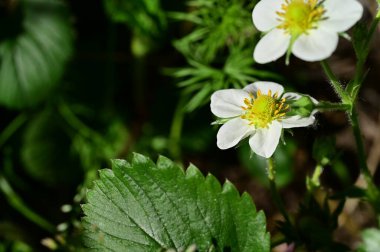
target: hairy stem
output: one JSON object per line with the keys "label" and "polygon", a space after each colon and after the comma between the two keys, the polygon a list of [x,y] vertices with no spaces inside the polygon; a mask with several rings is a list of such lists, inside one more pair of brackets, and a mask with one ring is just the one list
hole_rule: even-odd
{"label": "hairy stem", "polygon": [[350,115],[350,116],[353,132],[355,139],[359,160],[360,169],[361,173],[365,180],[367,184],[367,188],[369,196],[376,209],[378,213],[380,206],[375,206],[377,205],[376,201],[379,201],[379,192],[374,182],[373,177],[370,172],[368,168],[366,160],[366,156],[360,128],[357,113],[355,109],[354,107],[353,110]]}
{"label": "hairy stem", "polygon": [[327,111],[349,111],[351,108],[351,106],[347,104],[335,103],[325,101],[321,101],[314,107],[319,110],[318,111],[322,112]]}

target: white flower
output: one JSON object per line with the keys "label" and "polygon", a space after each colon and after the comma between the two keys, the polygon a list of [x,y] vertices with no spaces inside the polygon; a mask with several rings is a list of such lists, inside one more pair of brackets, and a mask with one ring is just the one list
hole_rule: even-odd
{"label": "white flower", "polygon": [[263,38],[259,41],[254,51],[254,58],[256,62],[264,64],[276,60],[287,53],[287,63],[291,52],[301,60],[310,61],[319,61],[330,57],[337,47],[339,34],[349,29],[361,18],[363,11],[362,5],[357,0],[261,0],[255,7],[252,13],[253,22],[257,29],[266,33]]}
{"label": "white flower", "polygon": [[[221,149],[227,149],[236,145],[243,139],[249,136],[249,143],[252,150],[259,155],[267,158],[272,156],[278,144],[283,128],[305,127],[313,124],[315,120],[314,112],[308,117],[303,117],[299,115],[287,116],[291,109],[289,103],[304,97],[296,93],[283,93],[284,89],[281,85],[271,82],[255,82],[242,89],[228,89],[216,91],[211,97],[211,110],[213,114],[227,122],[221,126],[217,135],[217,146]],[[318,103],[316,100],[310,97],[314,104]]]}

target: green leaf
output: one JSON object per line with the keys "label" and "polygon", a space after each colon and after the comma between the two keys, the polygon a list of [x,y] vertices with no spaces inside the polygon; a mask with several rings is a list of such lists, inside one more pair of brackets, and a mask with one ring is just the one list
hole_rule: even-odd
{"label": "green leaf", "polygon": [[66,8],[61,1],[55,0],[48,1],[26,0],[22,0],[17,7],[20,14],[19,19],[11,17],[8,23],[6,18],[0,25],[10,27],[17,26],[17,22],[14,19],[21,23],[21,30],[16,34],[11,34],[4,40],[0,40],[0,103],[8,107],[18,109],[35,105],[47,96],[54,86],[57,84],[63,73],[65,64],[68,60],[72,52],[73,46],[73,33],[66,12]]}
{"label": "green leaf", "polygon": [[47,110],[37,115],[32,121],[30,121],[26,128],[21,148],[21,158],[25,171],[33,178],[49,186],[62,186],[73,185],[79,182],[83,172],[80,168],[79,156],[71,150],[71,139],[63,127],[64,123],[54,110]]}
{"label": "green leaf", "polygon": [[153,39],[161,37],[163,32],[166,28],[167,24],[165,15],[161,7],[160,0],[131,0],[127,1],[113,0],[104,0],[103,2],[107,13],[114,22],[124,23],[131,27],[134,31],[139,33],[140,35],[144,35]]}
{"label": "green leaf", "polygon": [[186,56],[205,63],[209,63],[213,61],[219,52],[228,45],[239,43],[251,39],[254,32],[250,19],[251,12],[241,0],[210,0],[206,1],[200,0],[188,1],[191,11],[190,13],[179,13],[170,16],[180,20],[193,22],[195,26],[192,32],[186,36],[176,41],[174,44],[179,51]]}
{"label": "green leaf", "polygon": [[84,239],[87,246],[93,250],[108,251],[157,251],[161,249],[168,249],[183,250],[195,244],[199,251],[222,251],[227,248],[233,251],[270,251],[269,235],[266,231],[265,217],[263,212],[257,212],[250,196],[245,193],[241,196],[233,185],[227,181],[222,188],[216,178],[211,175],[204,177],[196,167],[190,166],[185,172],[171,161],[161,156],[156,164],[146,157],[135,153],[131,162],[120,160],[113,160],[113,170],[106,169],[100,171],[100,179],[96,181],[93,189],[88,192],[88,203],[82,206],[85,214],[83,221],[85,230]]}
{"label": "green leaf", "polygon": [[380,244],[380,230],[372,228],[373,229],[368,229],[364,231],[363,230],[362,236],[363,242],[359,248],[358,251],[361,252],[376,252],[379,250]]}

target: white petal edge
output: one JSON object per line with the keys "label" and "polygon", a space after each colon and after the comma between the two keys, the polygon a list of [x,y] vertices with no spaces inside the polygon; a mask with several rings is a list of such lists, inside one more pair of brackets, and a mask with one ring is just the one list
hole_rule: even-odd
{"label": "white petal edge", "polygon": [[218,148],[223,149],[227,149],[232,147],[236,145],[244,138],[249,135],[253,133],[254,129],[252,126],[249,126],[248,122],[240,118],[235,118],[230,120],[223,125],[222,125],[217,134],[217,144]]}
{"label": "white petal edge", "polygon": [[315,118],[312,114],[310,117],[301,117],[300,115],[297,115],[282,119],[282,127],[286,129],[290,128],[305,127],[309,126],[314,124],[315,120]]}
{"label": "white petal edge", "polygon": [[276,12],[281,10],[281,6],[284,1],[276,0],[260,0],[255,6],[252,13],[252,19],[255,26],[259,31],[266,32],[274,28],[281,23],[278,19],[278,15],[276,13]]}
{"label": "white petal edge", "polygon": [[257,44],[254,51],[253,57],[256,62],[262,64],[268,63],[276,60],[285,54],[290,44],[290,35],[285,33],[285,31],[280,29],[274,29],[265,34]]}
{"label": "white petal edge", "polygon": [[358,1],[354,0],[326,0],[323,5],[326,11],[325,15],[328,19],[321,21],[320,25],[329,30],[337,32],[343,32],[351,28],[354,24],[360,20],[363,14],[363,7]]}
{"label": "white petal edge", "polygon": [[282,131],[282,124],[276,121],[273,121],[269,127],[270,128],[258,129],[257,129],[255,133],[249,140],[249,144],[252,150],[257,154],[263,157],[268,158],[272,156],[279,142]]}
{"label": "white petal edge", "polygon": [[304,96],[306,96],[310,98],[315,105],[316,105],[320,102],[314,98],[308,95],[303,95],[296,93],[292,92],[288,92],[283,95],[283,97],[287,100],[297,100],[303,97]]}
{"label": "white petal edge", "polygon": [[283,86],[279,84],[273,82],[259,81],[257,82],[255,82],[245,87],[243,90],[249,93],[256,95],[257,91],[260,90],[263,94],[267,94],[270,89],[272,93],[272,95],[276,93],[278,93],[278,96],[281,96],[283,94],[284,90]]}
{"label": "white petal edge", "polygon": [[292,53],[297,57],[305,61],[313,62],[323,60],[331,56],[337,47],[339,38],[337,33],[331,31],[325,30],[320,28],[310,31],[309,34],[303,34],[295,41],[292,49]]}
{"label": "white petal edge", "polygon": [[227,118],[239,116],[243,113],[241,106],[245,106],[244,101],[245,98],[249,98],[249,94],[246,91],[237,89],[226,89],[224,90],[220,90],[213,93],[211,97],[211,102],[210,106],[213,114],[221,118]]}
{"label": "white petal edge", "polygon": [[298,100],[303,97],[301,96],[303,95],[301,95],[297,93],[292,92],[288,92],[286,93],[282,96],[288,100]]}

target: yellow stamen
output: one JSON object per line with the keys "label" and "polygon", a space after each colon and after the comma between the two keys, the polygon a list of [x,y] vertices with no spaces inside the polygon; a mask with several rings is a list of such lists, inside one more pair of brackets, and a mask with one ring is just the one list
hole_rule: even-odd
{"label": "yellow stamen", "polygon": [[278,28],[283,29],[292,36],[296,37],[311,30],[316,28],[319,21],[323,19],[326,11],[321,3],[318,3],[318,0],[286,0],[284,4],[281,5],[281,11],[277,11],[276,13],[278,17],[277,19],[281,22]]}
{"label": "yellow stamen", "polygon": [[289,106],[285,104],[286,100],[284,97],[280,101],[278,98],[278,91],[272,96],[273,92],[269,89],[266,95],[262,94],[261,90],[257,90],[256,97],[255,99],[253,95],[254,94],[250,94],[251,99],[245,98],[244,101],[246,107],[241,107],[245,113],[241,116],[241,118],[249,121],[249,125],[253,125],[257,128],[266,128],[272,121],[276,120],[280,120],[288,111]]}

